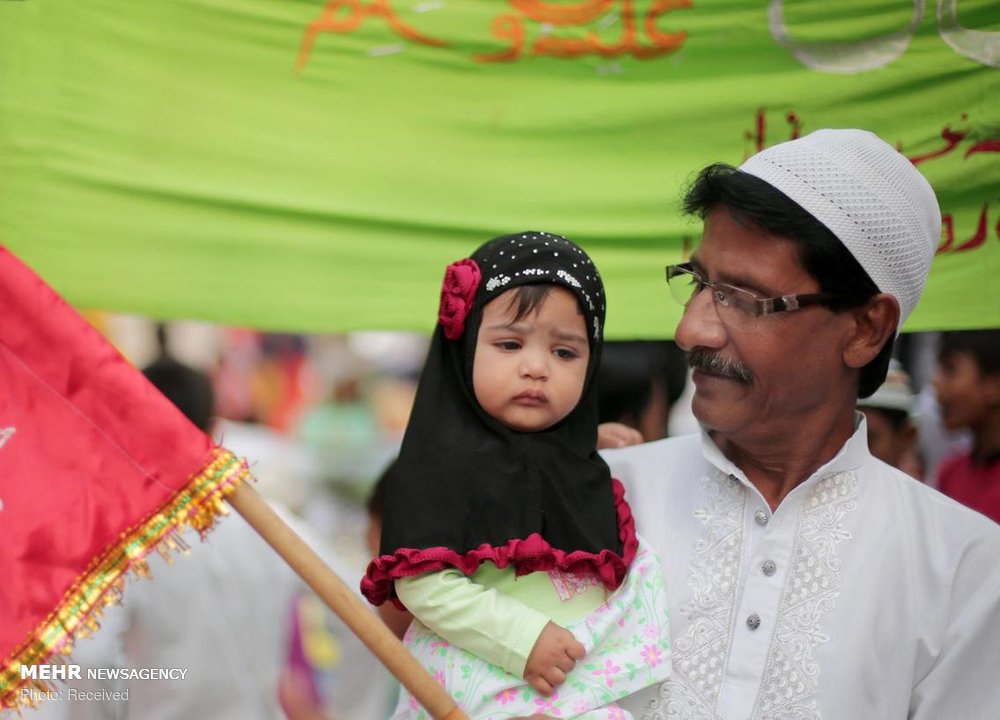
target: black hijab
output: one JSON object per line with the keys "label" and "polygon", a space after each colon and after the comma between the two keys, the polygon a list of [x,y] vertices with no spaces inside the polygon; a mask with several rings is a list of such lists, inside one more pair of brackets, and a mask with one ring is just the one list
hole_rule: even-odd
{"label": "black hijab", "polygon": [[[380,555],[370,563],[361,590],[374,605],[395,598],[393,580],[452,567],[471,575],[484,560],[502,568],[512,565],[517,574],[554,570],[597,576],[609,590],[621,584],[636,547],[633,521],[621,488],[596,450],[598,414],[595,378],[603,343],[605,300],[601,278],[587,254],[566,238],[541,232],[525,232],[492,239],[467,258],[447,267],[439,315],[400,453],[386,486]],[[574,293],[585,319],[590,341],[590,356],[583,393],[577,406],[557,425],[540,432],[520,432],[508,428],[485,412],[475,398],[472,381],[473,360],[484,305],[512,287],[541,283],[559,285]]]}

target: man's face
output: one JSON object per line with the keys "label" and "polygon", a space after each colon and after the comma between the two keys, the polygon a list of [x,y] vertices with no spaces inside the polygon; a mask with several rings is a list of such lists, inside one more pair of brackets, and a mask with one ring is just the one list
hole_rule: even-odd
{"label": "man's face", "polygon": [[515,303],[511,302],[516,289],[508,290],[485,306],[476,346],[473,370],[473,384],[476,397],[483,410],[512,429],[529,432],[547,429],[568,415],[581,399],[589,361],[589,344],[586,324],[574,295],[563,287],[554,287],[538,307],[524,318],[514,321]]}
{"label": "man's face", "polygon": [[966,352],[950,352],[941,357],[932,381],[940,407],[942,424],[950,430],[968,427],[976,428],[983,424],[1000,402],[1000,376],[989,377],[983,374],[974,356]]}
{"label": "man's face", "polygon": [[[706,363],[694,363],[693,380],[695,388],[692,409],[698,420],[711,431],[747,440],[773,438],[787,427],[793,429],[819,409],[829,406],[831,399],[853,406],[853,378],[842,360],[841,347],[847,331],[846,318],[818,305],[762,317],[719,315],[714,304],[712,289],[706,288],[690,301],[674,337],[681,349],[704,358]],[[725,208],[715,208],[706,218],[702,241],[691,262],[707,281],[730,283],[764,298],[790,294],[819,292],[818,282],[800,265],[797,246],[788,239],[736,222]],[[725,361],[723,370],[705,365],[712,360]]]}

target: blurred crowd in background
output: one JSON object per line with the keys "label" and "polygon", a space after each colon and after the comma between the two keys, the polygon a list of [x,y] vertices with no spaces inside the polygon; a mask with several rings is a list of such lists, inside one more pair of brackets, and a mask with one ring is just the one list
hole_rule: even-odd
{"label": "blurred crowd in background", "polygon": [[[88,316],[133,364],[141,368],[165,357],[205,372],[213,387],[216,440],[253,459],[255,474],[296,511],[323,512],[317,499],[327,495],[362,506],[379,474],[393,458],[403,435],[429,339],[420,333],[377,331],[335,335],[301,335],[270,333],[190,322],[162,326],[136,316],[96,314]],[[944,427],[933,379],[939,368],[942,333],[909,333],[897,338],[890,376],[876,395],[858,404],[869,418],[870,441],[884,444],[899,429],[899,441],[886,460],[936,488],[938,466],[948,456],[970,447],[970,431]],[[639,430],[646,441],[698,431],[690,409],[690,384],[682,351],[671,341],[609,341],[602,359],[600,391],[601,422],[619,422]],[[972,331],[981,334],[986,345],[996,340],[998,331]],[[872,418],[871,408],[891,411]]]}
{"label": "blurred crowd in background", "polygon": [[[138,317],[92,314],[88,318],[138,367],[215,440],[249,461],[259,491],[355,589],[367,563],[377,549],[379,504],[372,491],[399,449],[429,340],[421,334],[388,332],[323,335],[274,334],[195,323],[160,325]],[[74,661],[99,667],[186,667],[189,671],[183,683],[100,681],[109,689],[129,688],[129,702],[46,702],[28,718],[240,718],[345,718],[371,720],[386,717],[393,702],[394,683],[373,657],[235,514],[207,537],[211,550],[198,547],[168,570],[154,557],[152,582],[130,582],[123,607],[109,608],[100,633],[78,644]],[[960,493],[969,491],[968,475],[981,467],[997,468],[1000,330],[971,333],[915,333],[899,337],[887,383],[858,407],[867,415],[871,452],[926,483],[939,486],[939,469],[958,458],[972,458]],[[619,422],[639,430],[646,441],[695,431],[684,355],[670,340],[607,343],[599,378],[601,422]],[[979,344],[975,375],[963,380],[964,357]],[[998,498],[986,499],[980,511],[998,516]],[[408,619],[384,617],[401,634]],[[943,412],[935,390],[947,395]],[[981,499],[957,498],[975,506]]]}

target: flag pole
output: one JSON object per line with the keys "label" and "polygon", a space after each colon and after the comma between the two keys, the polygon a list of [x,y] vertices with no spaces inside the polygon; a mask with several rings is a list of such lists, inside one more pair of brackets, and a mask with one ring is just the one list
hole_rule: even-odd
{"label": "flag pole", "polygon": [[346,624],[425,708],[435,720],[468,720],[466,716],[447,693],[418,662],[381,620],[350,589],[323,561],[273,510],[248,483],[242,483],[226,498],[230,504]]}

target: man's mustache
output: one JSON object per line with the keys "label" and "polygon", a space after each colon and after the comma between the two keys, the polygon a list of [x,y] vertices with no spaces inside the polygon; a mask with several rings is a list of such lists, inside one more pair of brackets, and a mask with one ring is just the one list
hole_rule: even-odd
{"label": "man's mustache", "polygon": [[739,362],[725,358],[721,354],[701,349],[696,349],[686,353],[686,362],[690,368],[710,374],[728,378],[745,385],[751,385],[752,377],[748,369]]}

